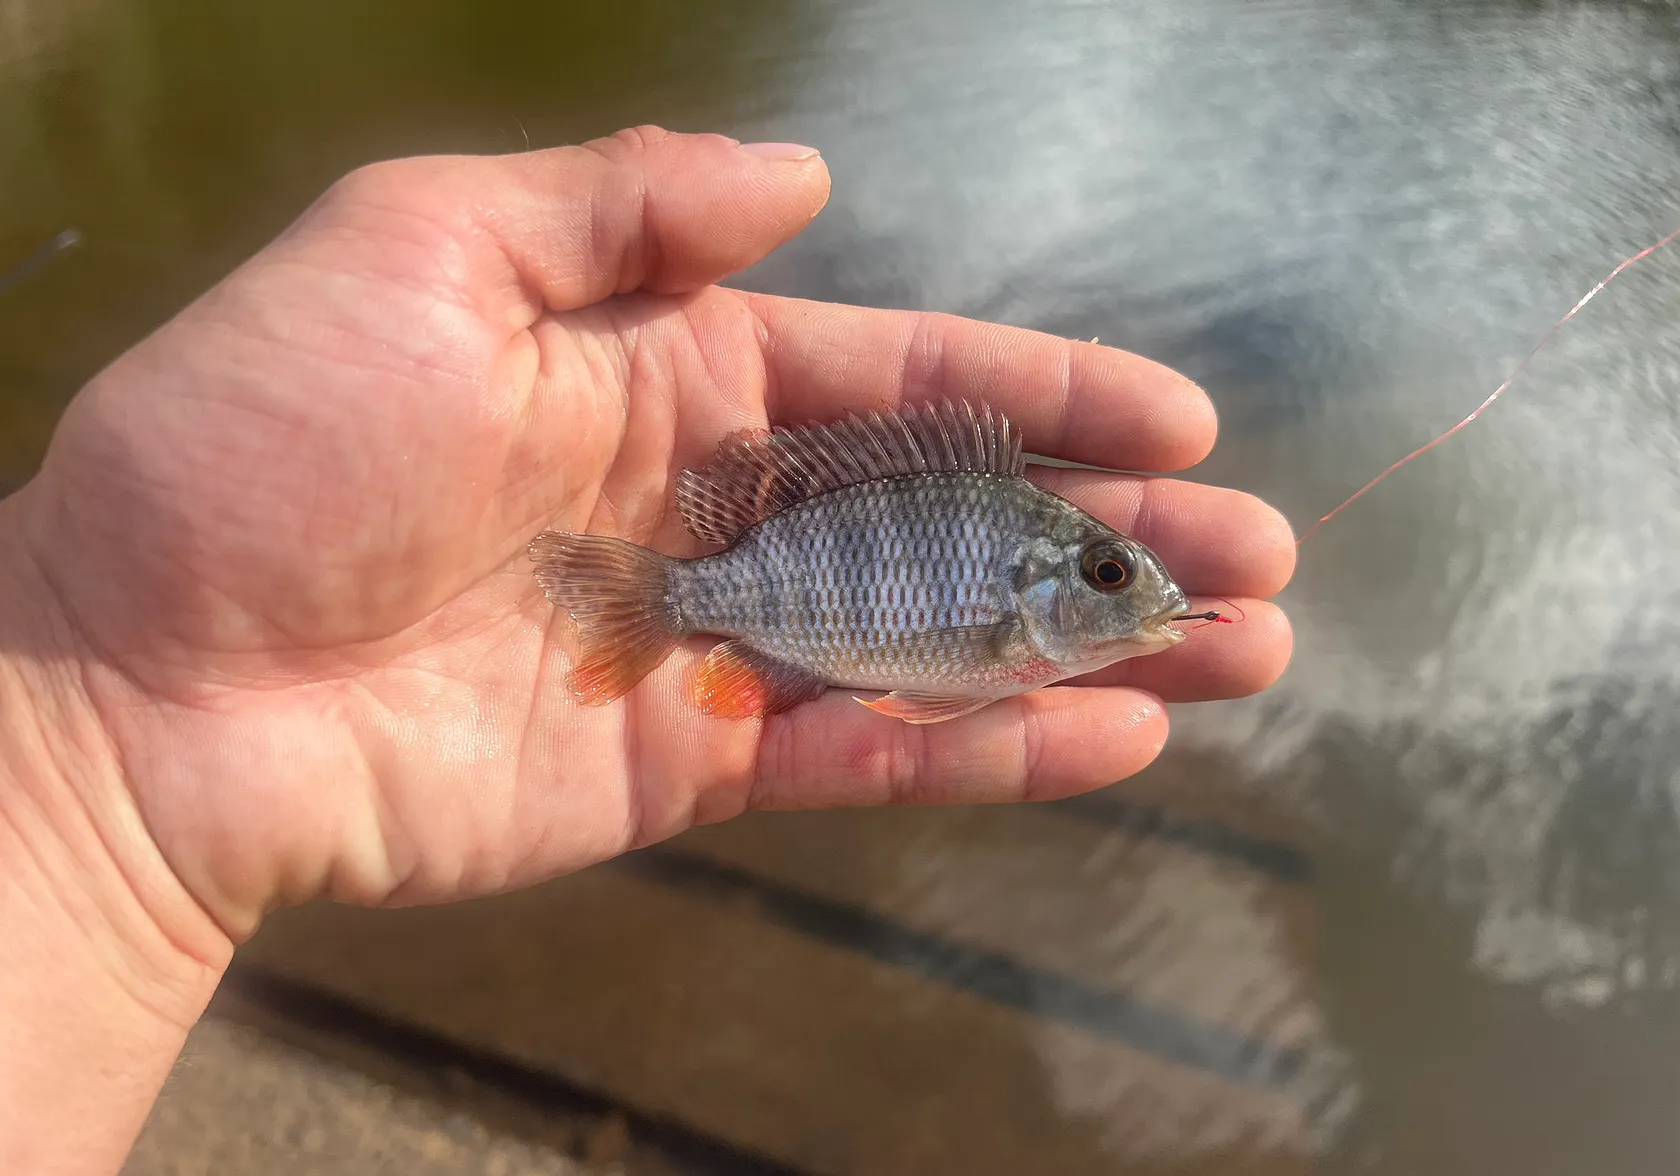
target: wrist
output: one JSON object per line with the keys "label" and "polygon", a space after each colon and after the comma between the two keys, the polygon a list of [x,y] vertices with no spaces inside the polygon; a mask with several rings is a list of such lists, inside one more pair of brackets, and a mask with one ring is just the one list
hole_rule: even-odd
{"label": "wrist", "polygon": [[116,1171],[191,1026],[215,989],[232,945],[181,887],[146,831],[102,724],[82,684],[89,662],[31,553],[22,517],[27,491],[0,502],[0,937],[7,945],[7,964],[0,972],[0,1171],[82,1173]]}

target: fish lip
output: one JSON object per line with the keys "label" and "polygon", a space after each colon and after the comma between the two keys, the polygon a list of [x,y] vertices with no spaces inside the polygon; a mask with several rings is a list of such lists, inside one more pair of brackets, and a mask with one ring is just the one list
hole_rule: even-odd
{"label": "fish lip", "polygon": [[1184,594],[1180,593],[1172,605],[1158,613],[1154,620],[1158,624],[1168,624],[1196,610]]}
{"label": "fish lip", "polygon": [[1149,618],[1144,627],[1152,636],[1169,644],[1181,641],[1188,636],[1187,631],[1174,628],[1172,623],[1179,618],[1194,611],[1192,604],[1182,594],[1172,605]]}

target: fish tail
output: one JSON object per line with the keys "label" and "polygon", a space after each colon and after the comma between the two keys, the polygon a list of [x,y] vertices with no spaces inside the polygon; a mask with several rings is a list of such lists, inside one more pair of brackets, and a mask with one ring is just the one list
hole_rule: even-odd
{"label": "fish tail", "polygon": [[536,577],[549,601],[568,610],[578,629],[580,648],[578,659],[567,680],[575,699],[589,705],[605,704],[624,695],[668,657],[684,635],[673,606],[670,571],[678,560],[621,539],[550,531],[538,535],[527,548],[536,568]]}

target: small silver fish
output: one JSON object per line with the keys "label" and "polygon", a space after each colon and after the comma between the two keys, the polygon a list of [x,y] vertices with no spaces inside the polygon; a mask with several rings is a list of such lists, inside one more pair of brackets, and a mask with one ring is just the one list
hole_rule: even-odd
{"label": "small silver fish", "polygon": [[1186,635],[1171,623],[1190,618],[1188,599],[1151,550],[1026,479],[1019,433],[988,409],[944,402],[828,424],[740,433],[724,441],[709,466],[681,473],[676,499],[686,526],[696,537],[725,549],[693,560],[669,557],[617,538],[548,531],[529,544],[537,579],[549,600],[569,611],[578,628],[582,653],[568,680],[574,697],[592,705],[617,699],[653,670],[688,634],[720,635],[699,672],[694,699],[706,713],[735,719],[780,713],[835,687],[889,692],[863,705],[912,723],[939,722],[971,713],[1002,697],[1019,694],[1174,644]]}

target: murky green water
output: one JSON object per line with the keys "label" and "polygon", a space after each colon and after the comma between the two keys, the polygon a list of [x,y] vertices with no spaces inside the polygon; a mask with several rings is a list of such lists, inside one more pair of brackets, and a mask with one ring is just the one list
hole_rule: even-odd
{"label": "murky green water", "polygon": [[[1680,221],[1680,12],[1672,4],[1322,0],[740,2],[223,4],[194,0],[0,0],[0,274],[69,226],[86,241],[0,293],[0,480],[27,476],[62,405],[85,378],[274,233],[344,169],[383,155],[555,144],[645,121],[821,146],[835,175],[834,202],[808,233],[745,280],[791,294],[964,312],[1126,346],[1180,366],[1211,389],[1225,423],[1219,452],[1200,475],[1265,495],[1303,527],[1372,473],[1462,415],[1608,266]],[[1680,478],[1674,460],[1680,399],[1680,255],[1655,259],[1594,304],[1484,423],[1386,485],[1307,546],[1289,602],[1300,636],[1291,674],[1264,699],[1181,711],[1181,747],[1151,773],[1157,794],[1204,775],[1316,829],[1320,997],[1352,1112],[1330,1132],[1329,1165],[1389,1172],[1652,1172],[1680,1165],[1671,1101],[1680,1088],[1679,660]],[[1086,1125],[1104,1106],[1069,1096],[1069,1115]],[[1033,893],[1010,898],[1030,922]]]}

